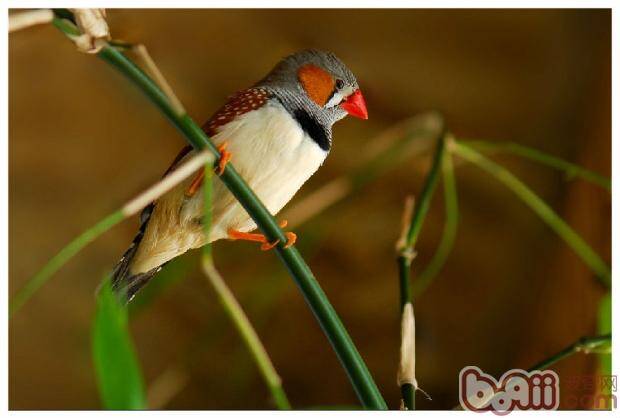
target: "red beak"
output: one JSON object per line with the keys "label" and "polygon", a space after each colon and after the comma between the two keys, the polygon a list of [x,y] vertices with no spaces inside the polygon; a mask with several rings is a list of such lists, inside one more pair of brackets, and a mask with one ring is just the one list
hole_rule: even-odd
{"label": "red beak", "polygon": [[368,114],[364,98],[360,90],[358,89],[353,93],[346,98],[339,106],[346,111],[350,115],[362,119],[368,119]]}

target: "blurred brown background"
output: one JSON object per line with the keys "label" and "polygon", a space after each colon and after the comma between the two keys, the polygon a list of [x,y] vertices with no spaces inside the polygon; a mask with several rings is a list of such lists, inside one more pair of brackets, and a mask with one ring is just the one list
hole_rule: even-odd
{"label": "blurred brown background", "polygon": [[[107,10],[113,37],[145,44],[193,117],[204,122],[232,92],[256,82],[284,55],[310,46],[334,51],[358,77],[368,103],[370,119],[365,122],[349,119],[336,125],[333,151],[323,168],[303,187],[296,200],[354,167],[360,152],[374,136],[405,117],[431,109],[440,110],[457,136],[517,142],[539,148],[610,176],[611,12],[601,10]],[[52,26],[42,26],[11,34],[9,39],[10,161],[10,296],[68,241],[160,177],[184,141],[139,91],[98,58],[82,54]],[[497,376],[513,366],[527,368],[582,336],[596,333],[596,307],[603,290],[580,259],[514,195],[473,166],[463,165],[456,170],[461,213],[457,242],[444,271],[415,304],[418,340],[418,380],[434,401],[418,399],[420,409],[446,409],[457,404],[457,374],[463,366],[473,364]],[[409,160],[298,229],[301,250],[343,320],[391,407],[398,408],[399,396],[395,377],[399,346],[398,291],[394,249],[405,194],[419,194],[428,157]],[[269,394],[242,344],[196,267],[195,253],[179,264],[190,273],[133,316],[131,327],[148,385],[164,381],[172,387],[154,395],[160,407],[175,409],[271,409]],[[10,322],[10,409],[96,409],[100,407],[90,360],[90,326],[94,309],[94,291],[103,273],[112,267],[136,233],[136,219],[114,228],[64,267]],[[358,404],[343,371],[297,289],[275,257],[247,243],[222,242],[215,245],[216,263],[257,327],[295,408]],[[551,204],[608,262],[610,258],[611,198],[606,191],[527,161],[505,157],[499,159]],[[443,227],[443,205],[440,191],[435,198],[418,247],[417,269],[432,257]],[[557,365],[560,377],[596,373],[597,358],[578,355]]]}

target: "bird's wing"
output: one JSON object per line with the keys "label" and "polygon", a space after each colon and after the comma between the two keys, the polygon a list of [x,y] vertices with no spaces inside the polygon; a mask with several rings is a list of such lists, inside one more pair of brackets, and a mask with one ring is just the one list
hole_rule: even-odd
{"label": "bird's wing", "polygon": [[[244,114],[262,107],[272,96],[268,91],[260,87],[253,87],[236,93],[229,97],[227,102],[202,126],[203,131],[210,137],[214,136],[227,124],[236,118]],[[172,163],[163,175],[164,177],[176,168],[183,158],[193,150],[192,146],[187,146],[183,147]]]}
{"label": "bird's wing", "polygon": [[209,136],[213,136],[228,123],[242,115],[251,111],[261,108],[272,96],[268,91],[260,87],[254,87],[252,88],[240,91],[229,97],[228,101],[204,124],[202,128]]}

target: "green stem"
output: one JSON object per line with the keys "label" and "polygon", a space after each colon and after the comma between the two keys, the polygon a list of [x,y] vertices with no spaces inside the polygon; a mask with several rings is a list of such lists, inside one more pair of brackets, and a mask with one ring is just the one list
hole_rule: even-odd
{"label": "green stem", "polygon": [[412,255],[408,254],[403,254],[401,250],[401,255],[398,256],[397,261],[399,276],[400,302],[400,312],[402,312],[406,304],[412,302],[411,282],[410,275],[411,266],[412,260]]}
{"label": "green stem", "polygon": [[400,303],[401,313],[404,308],[405,304],[412,301],[411,283],[410,276],[411,264],[415,254],[414,248],[430,205],[430,202],[438,181],[439,172],[444,158],[445,150],[445,139],[443,135],[438,139],[436,148],[434,153],[432,165],[429,173],[425,180],[420,196],[414,210],[408,227],[402,241],[397,260],[399,271],[400,295]]}
{"label": "green stem", "polygon": [[415,393],[416,391],[412,384],[406,383],[401,386],[401,397],[406,410],[415,410]]}
{"label": "green stem", "polygon": [[580,166],[536,149],[519,144],[510,142],[492,142],[480,140],[460,140],[460,142],[472,148],[482,152],[504,152],[519,156],[565,172],[567,178],[578,177],[595,184],[611,192],[611,180],[607,177],[595,172],[586,169]]}
{"label": "green stem", "polygon": [[[411,216],[410,222],[405,234],[401,239],[402,241],[397,260],[399,274],[401,318],[406,304],[412,303],[411,281],[410,274],[412,261],[415,256],[415,246],[425,218],[430,206],[430,202],[438,181],[439,172],[444,158],[445,150],[445,134],[438,139],[431,168],[425,180],[420,196]],[[415,410],[415,395],[416,389],[411,383],[404,383],[401,386],[402,399],[406,410]]]}
{"label": "green stem", "polygon": [[[220,178],[256,223],[260,229],[270,241],[280,240],[280,244],[275,248],[278,255],[297,284],[335,351],[349,378],[358,397],[365,408],[372,409],[387,409],[385,402],[360,355],[334,309],[307,265],[295,247],[284,248],[287,239],[276,220],[248,186],[229,162]],[[196,149],[208,148],[219,159],[220,154],[203,130],[186,114],[176,114],[168,99],[155,83],[129,59],[125,55],[111,47],[106,46],[97,55],[121,72],[147,96],[180,131],[188,142]],[[62,25],[56,21],[63,19],[55,18],[55,25],[67,33],[62,27],[71,23],[65,20]]]}
{"label": "green stem", "polygon": [[11,300],[9,304],[9,319],[13,316],[42,285],[70,259],[83,248],[99,236],[113,227],[124,219],[124,215],[122,210],[118,210],[103,219],[77,237],[66,246],[55,256],[34,276],[17,293]]}
{"label": "green stem", "polygon": [[478,166],[493,176],[511,190],[569,245],[595,274],[603,285],[608,288],[611,286],[611,272],[609,267],[591,247],[559,216],[538,196],[526,185],[509,171],[502,166],[490,160],[470,147],[460,142],[455,142],[452,147],[452,151],[466,160]]}
{"label": "green stem", "polygon": [[528,371],[541,370],[547,369],[554,364],[574,354],[581,352],[588,354],[588,353],[595,352],[604,345],[611,344],[611,333],[609,334],[592,337],[584,337],[555,354],[531,367]]}
{"label": "green stem", "polygon": [[[537,370],[542,371],[547,369],[551,366],[560,361],[577,353],[581,352],[586,354],[598,352],[596,351],[604,345],[611,344],[612,335],[608,334],[592,337],[583,337],[567,347],[560,351],[530,367],[527,371],[532,372]],[[463,406],[459,405],[452,409],[457,410],[462,410]],[[491,402],[493,398],[491,398],[487,403]]]}
{"label": "green stem", "polygon": [[432,196],[437,184],[442,161],[444,156],[445,142],[444,135],[438,141],[434,155],[431,169],[426,179],[419,199],[416,204],[416,208],[413,215],[410,227],[407,234],[406,246],[412,249],[414,248],[418,238],[425,218],[429,209]]}
{"label": "green stem", "polygon": [[458,199],[455,180],[453,163],[451,154],[447,152],[443,160],[442,168],[445,210],[446,218],[440,243],[432,259],[422,273],[418,276],[413,284],[412,292],[414,296],[418,296],[426,289],[441,270],[447,259],[453,247],[457,231],[459,213],[458,206]]}

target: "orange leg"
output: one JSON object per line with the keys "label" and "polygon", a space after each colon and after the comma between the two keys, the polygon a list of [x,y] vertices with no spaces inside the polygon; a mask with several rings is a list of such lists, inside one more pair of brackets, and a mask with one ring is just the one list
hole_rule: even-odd
{"label": "orange leg", "polygon": [[227,164],[230,160],[232,155],[230,152],[226,151],[227,143],[228,142],[222,142],[224,143],[220,144],[217,148],[221,156],[218,162],[217,168],[216,168],[215,172],[217,175],[221,175],[224,171]]}
{"label": "orange leg", "polygon": [[[225,142],[218,146],[218,150],[221,155],[221,157],[215,170],[216,175],[221,175],[223,172],[227,163],[229,162],[231,157],[231,153],[225,150],[227,143]],[[202,183],[204,178],[204,171],[200,170],[196,176],[192,181],[188,189],[185,193],[186,197],[191,197],[195,195],[198,190],[202,187]]]}
{"label": "orange leg", "polygon": [[[275,247],[280,241],[280,239],[270,243],[264,235],[259,233],[247,233],[238,231],[233,229],[228,229],[228,238],[234,240],[242,240],[261,243],[261,250],[266,251],[271,249]],[[287,248],[295,244],[297,238],[296,234],[290,232],[286,232],[287,241],[284,248]],[[284,228],[288,223],[285,219],[279,223],[280,227]]]}
{"label": "orange leg", "polygon": [[191,197],[195,195],[197,191],[201,188],[204,177],[204,170],[200,170],[199,172],[193,180],[190,185],[188,189],[185,193],[186,197]]}
{"label": "orange leg", "polygon": [[287,241],[285,245],[284,244],[284,248],[288,248],[295,244],[297,239],[297,235],[295,233],[291,232],[285,232],[285,236],[287,237]]}

